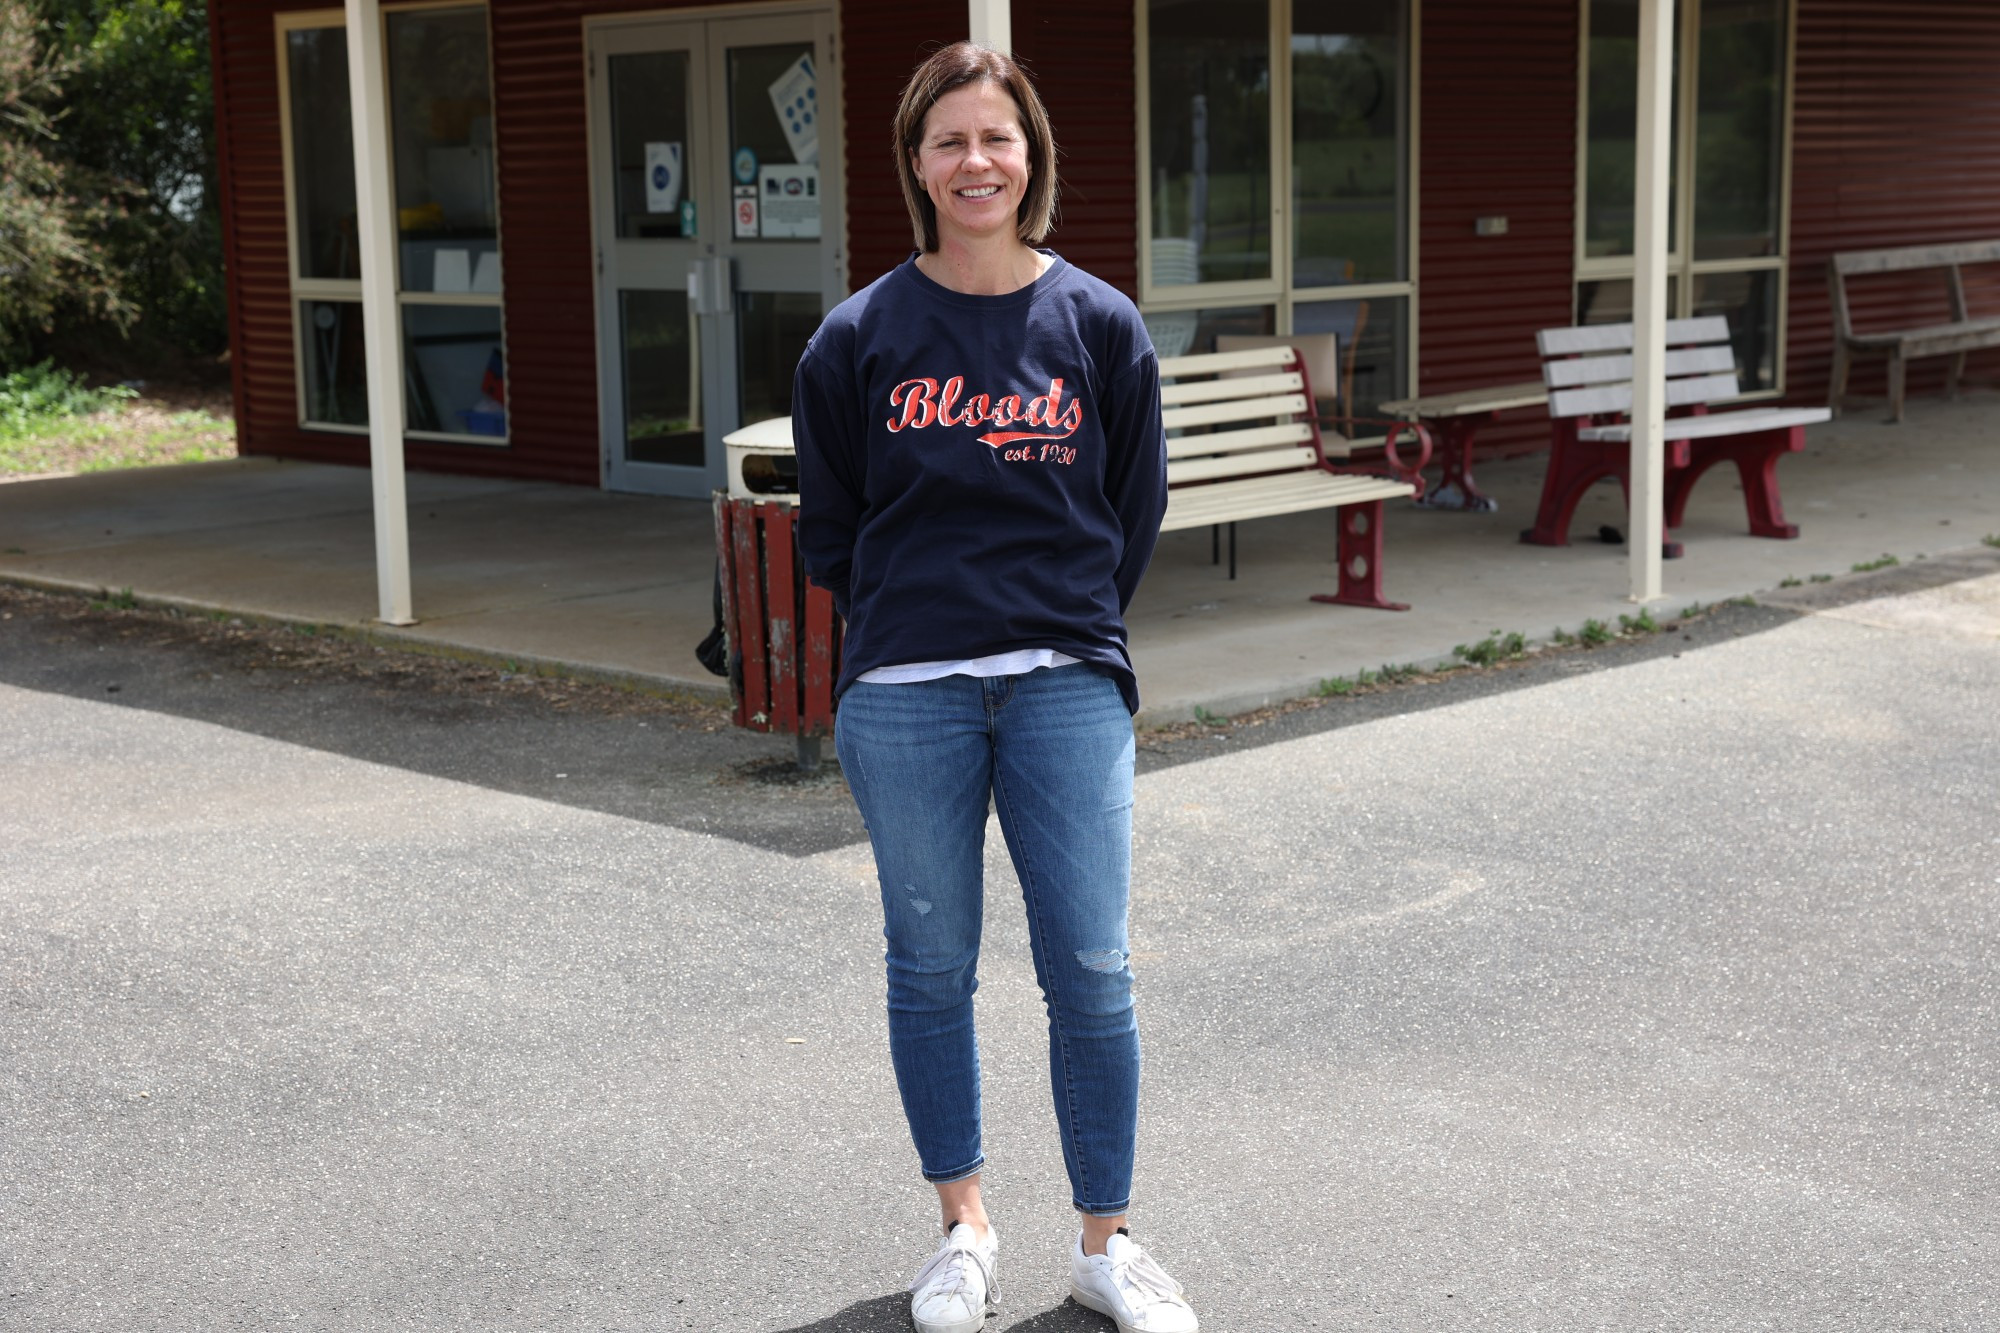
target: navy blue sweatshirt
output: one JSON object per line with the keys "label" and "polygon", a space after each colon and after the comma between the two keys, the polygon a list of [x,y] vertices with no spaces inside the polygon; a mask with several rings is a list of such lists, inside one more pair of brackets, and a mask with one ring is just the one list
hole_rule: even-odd
{"label": "navy blue sweatshirt", "polygon": [[831,592],[847,624],[838,693],[877,667],[1049,647],[1113,675],[1134,713],[1138,696],[1122,616],[1153,552],[1167,497],[1157,359],[1138,313],[1126,296],[1057,258],[1035,282],[1007,296],[975,296],[951,292],[906,262],[838,306],[815,333],[796,371],[792,421],[800,473],[800,546],[811,580]]}

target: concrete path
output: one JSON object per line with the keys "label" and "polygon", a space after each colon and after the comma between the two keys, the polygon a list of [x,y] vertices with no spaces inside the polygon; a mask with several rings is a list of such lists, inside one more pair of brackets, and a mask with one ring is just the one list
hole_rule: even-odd
{"label": "concrete path", "polygon": [[[2000,1322],[2000,1125],[1991,1074],[2000,1058],[1999,573],[1799,617],[1763,634],[1148,772],[1139,782],[1134,936],[1147,1046],[1138,1225],[1192,1291],[1211,1333],[1297,1328],[1980,1330]],[[30,639],[20,622],[0,627],[0,755],[11,797],[1,814],[0,1326],[27,1329],[667,1329],[869,1333],[907,1328],[900,1288],[931,1242],[882,1047],[877,909],[865,845],[837,841],[802,857],[648,818],[496,790],[476,763],[455,779],[230,726],[232,679],[220,679],[209,721],[112,701],[91,673],[118,648]],[[1108,1327],[1065,1300],[1059,1258],[1071,1224],[1048,1107],[1041,1021],[1010,872],[995,845],[981,1010],[989,1093],[990,1196],[1002,1231],[1006,1308],[989,1329],[1055,1333]],[[347,736],[370,717],[314,714],[313,735]]]}
{"label": "concrete path", "polygon": [[[370,632],[504,661],[550,664],[714,697],[718,686],[691,653],[712,622],[713,527],[707,503],[611,495],[583,488],[411,474],[409,511],[418,627],[394,631],[371,625],[376,607],[368,475],[358,469],[250,460],[0,485],[0,578],[83,590],[129,589],[141,599]],[[1183,721],[1198,707],[1223,716],[1311,692],[1321,680],[1393,663],[1435,664],[1496,630],[1541,637],[1630,613],[1626,549],[1585,539],[1625,520],[1616,487],[1600,486],[1578,513],[1571,548],[1524,547],[1517,534],[1531,522],[1546,460],[1537,456],[1479,468],[1480,483],[1502,502],[1497,514],[1458,514],[1393,507],[1385,517],[1387,593],[1414,608],[1398,615],[1309,602],[1334,584],[1332,519],[1322,512],[1240,525],[1238,580],[1212,565],[1206,531],[1169,533],[1129,615],[1147,722]],[[1957,402],[1923,401],[1899,427],[1863,409],[1808,432],[1808,450],[1780,465],[1786,507],[1803,535],[1790,543],[1748,537],[1735,477],[1714,472],[1696,488],[1682,536],[1688,555],[1666,565],[1664,611],[1756,593],[1891,555],[1908,563],[2000,533],[2000,451],[1992,446],[2000,395],[1978,391]]]}

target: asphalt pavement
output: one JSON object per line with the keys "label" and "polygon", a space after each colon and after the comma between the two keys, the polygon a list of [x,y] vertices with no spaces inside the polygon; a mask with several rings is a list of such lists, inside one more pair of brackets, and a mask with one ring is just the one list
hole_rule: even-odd
{"label": "asphalt pavement", "polygon": [[[932,1246],[933,1210],[906,1139],[883,1045],[879,924],[869,856],[836,774],[787,776],[784,743],[733,734],[700,712],[276,638],[15,599],[0,605],[0,994],[0,1328],[891,1331],[908,1328],[900,1287]],[[1133,932],[1146,1058],[1135,1224],[1218,1333],[1287,1329],[1981,1330],[2000,1326],[2000,709],[2000,563],[1978,550],[1927,571],[1802,589],[1790,605],[1741,608],[1627,648],[1454,677],[1148,745],[1138,784]],[[987,1083],[988,1197],[1001,1233],[1002,1331],[1060,1333],[1110,1327],[1066,1300],[1067,1190],[1049,1108],[1043,1030],[1013,878],[994,834],[980,1012]]]}

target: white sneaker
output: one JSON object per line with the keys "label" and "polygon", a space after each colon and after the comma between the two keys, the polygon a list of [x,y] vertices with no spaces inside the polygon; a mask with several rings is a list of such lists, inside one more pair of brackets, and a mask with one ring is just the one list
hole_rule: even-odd
{"label": "white sneaker", "polygon": [[935,1255],[921,1268],[910,1285],[912,1318],[918,1333],[979,1333],[988,1312],[997,1308],[997,1233],[990,1227],[982,1242],[968,1223],[955,1224]]}
{"label": "white sneaker", "polygon": [[1120,1333],[1195,1333],[1199,1325],[1180,1284],[1170,1277],[1156,1260],[1123,1233],[1110,1236],[1105,1256],[1085,1255],[1080,1232],[1072,1252],[1072,1295],[1079,1304],[1113,1319]]}

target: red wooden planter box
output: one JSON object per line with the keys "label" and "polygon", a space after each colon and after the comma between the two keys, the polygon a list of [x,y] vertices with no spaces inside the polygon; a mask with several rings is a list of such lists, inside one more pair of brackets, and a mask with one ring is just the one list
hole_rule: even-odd
{"label": "red wooden planter box", "polygon": [[795,542],[797,511],[793,504],[730,497],[718,491],[713,500],[735,723],[751,730],[793,733],[805,741],[832,735],[841,628],[830,593],[807,582]]}

